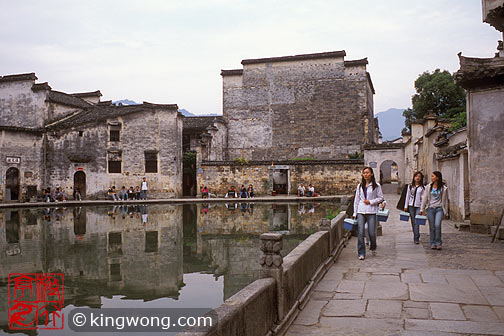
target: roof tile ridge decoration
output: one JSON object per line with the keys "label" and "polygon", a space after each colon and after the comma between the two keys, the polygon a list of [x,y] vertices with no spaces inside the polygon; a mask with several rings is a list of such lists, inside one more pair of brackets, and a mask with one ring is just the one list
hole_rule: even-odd
{"label": "roof tile ridge decoration", "polygon": [[227,70],[221,69],[221,76],[236,76],[243,75],[243,69],[235,69]]}
{"label": "roof tile ridge decoration", "polygon": [[356,60],[345,60],[344,63],[345,67],[361,66],[365,65],[364,66],[368,64],[368,59],[366,58],[368,57]]}
{"label": "roof tile ridge decoration", "polygon": [[62,92],[55,90],[51,90],[49,93],[47,100],[50,102],[52,102],[56,103],[73,107],[83,108],[87,108],[93,105],[80,98],[72,96],[72,95]]}
{"label": "roof tile ridge decoration", "polygon": [[90,111],[88,110],[77,110],[77,111],[69,115],[65,116],[60,119],[56,120],[49,124],[45,125],[46,128],[52,128],[63,122],[67,121],[73,118],[78,116],[83,113],[88,112]]}
{"label": "roof tile ridge decoration", "polygon": [[37,133],[43,133],[45,129],[41,128],[31,128],[12,126],[8,126],[0,125],[0,130],[4,130],[16,132],[20,132]]}
{"label": "roof tile ridge decoration", "polygon": [[35,74],[36,73],[25,73],[21,74],[16,74],[0,76],[0,82],[7,82],[24,81],[28,81],[33,80],[33,81],[38,79]]}
{"label": "roof tile ridge decoration", "polygon": [[455,79],[459,85],[466,89],[470,89],[476,87],[490,87],[504,84],[504,57],[484,58],[471,58],[462,56],[460,52],[458,55],[459,58],[460,68],[455,74]]}
{"label": "roof tile ridge decoration", "polygon": [[69,95],[80,98],[83,97],[101,97],[102,95],[99,89],[95,91],[86,92],[74,93],[70,93]]}
{"label": "roof tile ridge decoration", "polygon": [[312,60],[316,59],[333,58],[340,58],[346,56],[346,52],[343,50],[339,51],[335,51],[318,53],[302,54],[290,56],[285,56],[265,58],[250,59],[246,59],[242,60],[241,64],[244,65],[250,64],[267,63],[289,61]]}
{"label": "roof tile ridge decoration", "polygon": [[43,82],[45,83],[37,83],[32,85],[32,91],[36,92],[37,91],[47,90],[51,90],[53,89],[49,86],[48,82]]}
{"label": "roof tile ridge decoration", "polygon": [[176,104],[160,104],[152,103],[144,101],[142,104],[134,105],[125,105],[130,107],[134,106],[145,107],[149,107],[152,108],[157,107],[161,108],[176,109],[178,112],[178,105]]}

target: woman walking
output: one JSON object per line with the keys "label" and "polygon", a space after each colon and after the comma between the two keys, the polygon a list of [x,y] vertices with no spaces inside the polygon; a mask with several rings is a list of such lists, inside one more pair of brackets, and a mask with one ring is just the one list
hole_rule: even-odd
{"label": "woman walking", "polygon": [[422,203],[420,215],[426,213],[429,222],[430,236],[430,241],[431,249],[441,250],[442,247],[441,230],[442,221],[443,217],[448,218],[449,213],[448,210],[448,189],[442,180],[442,174],[438,171],[434,171],[431,176],[432,183],[428,185],[425,191],[425,196]]}
{"label": "woman walking", "polygon": [[362,172],[362,178],[361,182],[357,187],[354,200],[354,212],[353,217],[357,218],[358,226],[358,256],[359,260],[364,260],[366,252],[366,246],[364,242],[365,224],[368,223],[368,230],[370,238],[370,249],[373,255],[376,255],[376,217],[378,206],[383,200],[383,194],[381,186],[376,181],[372,168],[368,167],[365,167]]}
{"label": "woman walking", "polygon": [[404,211],[410,213],[410,219],[412,227],[413,235],[413,239],[415,244],[419,244],[420,234],[419,225],[415,223],[415,216],[419,214],[425,192],[425,187],[423,184],[424,177],[423,173],[418,171],[414,173],[413,178],[411,184],[407,186],[406,200],[405,202]]}

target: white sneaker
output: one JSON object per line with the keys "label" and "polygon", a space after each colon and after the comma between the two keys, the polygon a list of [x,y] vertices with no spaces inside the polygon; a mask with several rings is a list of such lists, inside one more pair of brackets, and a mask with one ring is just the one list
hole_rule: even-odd
{"label": "white sneaker", "polygon": [[364,260],[365,258],[365,257],[361,255],[361,256],[358,257],[359,260]]}

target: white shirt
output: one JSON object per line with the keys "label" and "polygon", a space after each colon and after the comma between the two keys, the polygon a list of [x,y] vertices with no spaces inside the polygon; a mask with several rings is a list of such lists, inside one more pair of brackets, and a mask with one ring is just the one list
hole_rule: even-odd
{"label": "white shirt", "polygon": [[[376,183],[377,187],[373,190],[371,183],[367,188],[367,196],[366,198],[360,184],[358,185],[355,193],[354,204],[354,212],[353,216],[357,216],[357,213],[364,214],[376,214],[378,210],[378,204],[382,202],[384,198],[382,190],[380,184]],[[364,201],[366,199],[370,201],[370,204],[365,204]]]}
{"label": "white shirt", "polygon": [[314,187],[312,187],[314,186],[310,187],[309,186],[308,191],[313,192],[314,192]]}
{"label": "white shirt", "polygon": [[146,181],[142,181],[142,185],[141,190],[147,190],[147,182]]}
{"label": "white shirt", "polygon": [[[408,201],[406,205],[420,208],[422,203],[425,191],[425,189],[423,186],[413,187],[412,189],[411,185],[408,185],[407,192],[407,199]],[[416,198],[415,195],[415,191],[414,193],[415,188],[417,188],[416,193]],[[405,208],[407,207],[405,204]]]}

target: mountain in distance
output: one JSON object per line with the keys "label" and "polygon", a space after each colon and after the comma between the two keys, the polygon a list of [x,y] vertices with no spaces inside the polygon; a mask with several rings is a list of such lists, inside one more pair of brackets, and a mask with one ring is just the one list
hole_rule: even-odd
{"label": "mountain in distance", "polygon": [[405,125],[405,119],[403,116],[403,112],[405,109],[390,108],[390,109],[375,114],[379,121],[379,128],[384,142],[396,139],[401,137],[401,132]]}
{"label": "mountain in distance", "polygon": [[190,112],[185,109],[179,109],[178,111],[182,113],[184,116],[188,117],[192,117],[209,116],[223,116],[220,114],[199,114],[197,115]]}
{"label": "mountain in distance", "polygon": [[126,99],[121,99],[123,100],[114,101],[113,104],[118,106],[121,105],[139,105],[139,103],[137,103],[134,101]]}

